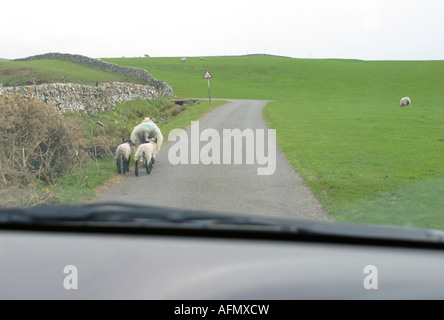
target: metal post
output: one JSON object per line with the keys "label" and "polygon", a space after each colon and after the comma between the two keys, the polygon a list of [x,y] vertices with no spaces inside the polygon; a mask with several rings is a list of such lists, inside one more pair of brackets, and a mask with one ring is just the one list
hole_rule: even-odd
{"label": "metal post", "polygon": [[208,84],[209,98],[209,105],[211,105],[211,101],[210,86],[210,79],[208,79]]}

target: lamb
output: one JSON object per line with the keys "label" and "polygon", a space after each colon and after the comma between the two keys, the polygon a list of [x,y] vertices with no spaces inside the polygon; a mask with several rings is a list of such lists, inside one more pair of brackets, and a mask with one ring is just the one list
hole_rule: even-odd
{"label": "lamb", "polygon": [[143,119],[142,123],[136,126],[133,130],[130,138],[133,143],[137,146],[141,144],[146,143],[151,139],[156,139],[156,153],[160,151],[163,143],[163,136],[160,129],[153,121],[152,117],[148,117]]}
{"label": "lamb", "polygon": [[123,174],[130,171],[129,170],[129,164],[131,156],[132,151],[131,146],[134,145],[131,140],[126,140],[121,144],[117,147],[116,152],[116,156],[115,154],[116,160],[117,170],[119,174],[122,174],[121,161],[123,165]]}
{"label": "lamb", "polygon": [[138,176],[138,168],[139,164],[144,167],[145,167],[147,175],[151,173],[152,168],[155,161],[156,149],[157,141],[154,137],[154,139],[149,139],[149,142],[141,144],[139,146],[136,151],[135,156],[135,175]]}
{"label": "lamb", "polygon": [[408,97],[403,97],[400,102],[400,107],[402,108],[408,105],[411,105],[411,99]]}

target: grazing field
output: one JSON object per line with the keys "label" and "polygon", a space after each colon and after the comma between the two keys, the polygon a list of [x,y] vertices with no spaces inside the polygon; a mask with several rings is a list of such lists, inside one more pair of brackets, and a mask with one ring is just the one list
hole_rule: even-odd
{"label": "grazing field", "polygon": [[7,87],[47,83],[64,82],[68,82],[89,85],[94,85],[98,82],[126,82],[141,83],[140,81],[132,78],[114,73],[96,70],[83,65],[59,60],[46,60],[22,61],[0,60],[0,83]]}
{"label": "grazing field", "polygon": [[[103,59],[109,62],[146,69],[158,79],[164,80],[174,88],[177,96],[208,98],[207,81],[202,78],[206,69],[211,71],[211,94],[213,98],[264,99],[276,101],[267,105],[263,113],[269,126],[276,129],[278,144],[290,162],[306,181],[331,215],[338,221],[417,226],[429,228],[444,229],[444,80],[444,61],[379,61],[294,59],[281,57],[255,55],[239,57],[187,57],[187,62],[181,63],[179,58],[157,58]],[[398,102],[405,96],[412,98],[412,105],[401,109]]]}

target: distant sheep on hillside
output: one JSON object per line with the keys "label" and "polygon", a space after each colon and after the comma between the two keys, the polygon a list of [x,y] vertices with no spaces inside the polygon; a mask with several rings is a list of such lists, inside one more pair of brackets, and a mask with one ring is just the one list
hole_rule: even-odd
{"label": "distant sheep on hillside", "polygon": [[411,105],[411,99],[408,97],[403,97],[400,101],[400,107],[402,108],[408,105]]}
{"label": "distant sheep on hillside", "polygon": [[182,58],[181,61],[182,62],[186,62],[186,58]]}

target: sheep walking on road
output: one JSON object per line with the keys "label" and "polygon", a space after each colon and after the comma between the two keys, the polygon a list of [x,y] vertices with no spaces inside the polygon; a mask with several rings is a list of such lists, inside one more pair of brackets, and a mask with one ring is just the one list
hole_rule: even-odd
{"label": "sheep walking on road", "polygon": [[406,105],[411,105],[411,99],[408,97],[403,97],[400,101],[400,107],[402,108],[408,106]]}
{"label": "sheep walking on road", "polygon": [[[131,146],[134,145],[131,140],[126,140],[121,144],[117,147],[116,152],[116,156],[115,154],[116,160],[117,170],[119,174],[124,174],[129,171],[129,164],[131,157],[132,149],[131,151]],[[123,166],[123,170],[122,172],[122,168]]]}
{"label": "sheep walking on road", "polygon": [[144,143],[148,142],[149,139],[156,139],[156,152],[159,152],[162,146],[163,142],[163,136],[160,129],[155,123],[151,117],[147,118],[143,119],[142,123],[136,126],[133,130],[130,138],[133,143],[137,146]]}
{"label": "sheep walking on road", "polygon": [[138,169],[139,165],[145,167],[147,175],[148,174],[150,174],[152,169],[155,162],[155,158],[157,150],[157,140],[155,139],[151,139],[146,143],[140,144],[136,151],[135,156],[135,175],[138,176]]}

